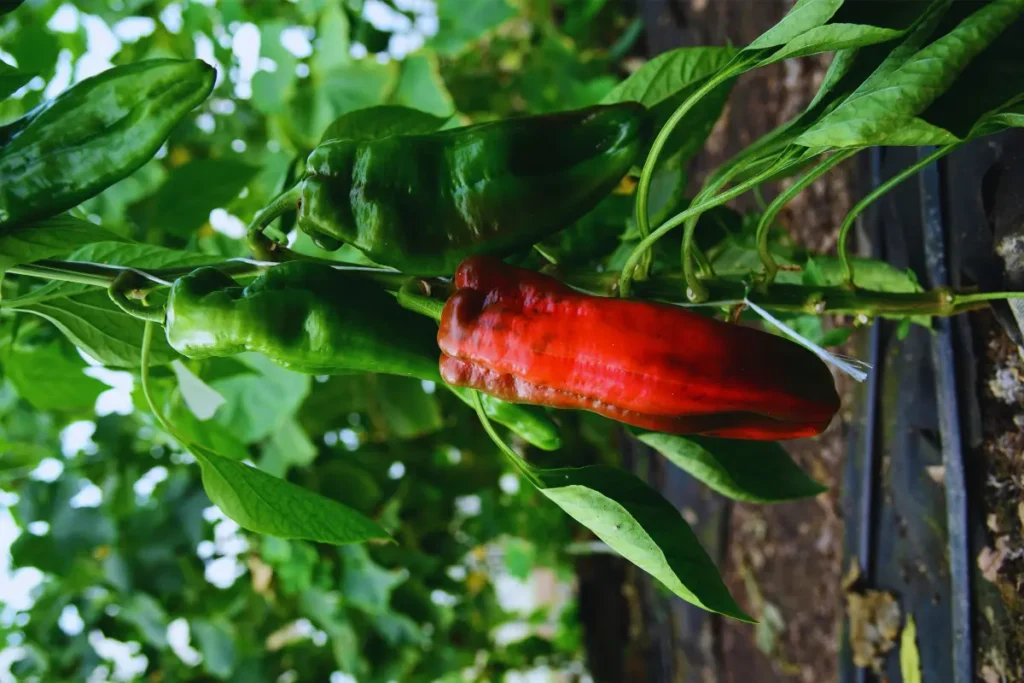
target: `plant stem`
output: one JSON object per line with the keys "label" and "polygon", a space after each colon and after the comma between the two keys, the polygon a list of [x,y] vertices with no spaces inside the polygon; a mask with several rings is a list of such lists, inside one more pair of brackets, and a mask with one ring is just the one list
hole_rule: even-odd
{"label": "plant stem", "polygon": [[8,268],[7,272],[12,274],[58,281],[62,281],[101,287],[108,287],[112,282],[118,273],[112,271],[109,275],[99,274],[82,273],[47,266],[40,263],[27,264]]}
{"label": "plant stem", "polygon": [[769,284],[773,282],[779,267],[770,252],[768,241],[771,226],[781,209],[817,179],[835,166],[856,154],[859,148],[840,151],[821,161],[774,199],[764,211],[756,230],[756,243],[758,252],[764,268],[764,283]]}
{"label": "plant stem", "polygon": [[849,212],[839,230],[837,250],[844,274],[843,280],[847,288],[854,288],[854,268],[850,258],[847,245],[850,231],[857,217],[871,204],[894,187],[917,173],[923,168],[952,152],[963,143],[955,143],[937,148],[934,152],[914,163],[877,187],[854,206]]}
{"label": "plant stem", "polygon": [[[676,127],[689,111],[705,96],[724,82],[746,69],[746,65],[742,62],[733,66],[724,68],[712,76],[683,102],[679,106],[662,127],[655,139],[649,152],[638,182],[635,205],[635,220],[642,240],[646,239],[650,233],[648,202],[653,173],[660,155]],[[638,275],[642,279],[648,275],[652,258],[646,247],[640,256],[640,271]]]}
{"label": "plant stem", "polygon": [[410,278],[398,289],[397,298],[400,305],[404,308],[431,318],[436,321],[440,320],[445,303],[424,294],[420,286],[421,281],[415,278]]}
{"label": "plant stem", "polygon": [[[826,313],[894,317],[919,315],[944,317],[987,307],[989,301],[1024,297],[1024,292],[956,292],[947,288],[939,288],[927,291],[898,293],[861,289],[851,290],[841,286],[810,286],[798,284],[777,283],[766,292],[751,290],[747,282],[739,278],[717,277],[703,281],[711,297],[707,302],[695,303],[682,294],[686,286],[685,274],[678,272],[656,275],[647,280],[634,283],[638,293],[643,297],[687,307],[704,306],[726,307],[743,302],[745,298],[769,310],[792,313],[822,314]],[[569,285],[586,292],[612,297],[620,284],[621,272],[558,273],[560,278]]]}
{"label": "plant stem", "polygon": [[254,252],[259,254],[263,248],[259,241],[259,237],[265,234],[279,244],[287,244],[287,236],[277,231],[269,231],[265,230],[267,226],[280,216],[289,211],[297,208],[301,190],[300,184],[283,192],[273,199],[262,209],[256,213],[247,229],[247,239]]}
{"label": "plant stem", "polygon": [[[716,196],[703,211],[726,201],[770,179],[774,176],[801,163],[800,158],[804,148],[798,150],[785,150],[778,155],[775,161],[759,173],[731,189]],[[684,231],[682,264],[690,299],[696,303],[706,300],[709,294],[694,269],[693,260],[694,237],[698,220],[691,220],[686,225]],[[669,229],[689,218],[679,214],[658,229]],[[715,181],[715,187],[725,183],[723,179]]]}
{"label": "plant stem", "polygon": [[516,469],[530,482],[539,489],[543,488],[541,481],[532,471],[530,467],[497,433],[487,415],[481,399],[479,391],[473,390],[472,395],[473,406],[485,431],[499,449],[511,462]]}

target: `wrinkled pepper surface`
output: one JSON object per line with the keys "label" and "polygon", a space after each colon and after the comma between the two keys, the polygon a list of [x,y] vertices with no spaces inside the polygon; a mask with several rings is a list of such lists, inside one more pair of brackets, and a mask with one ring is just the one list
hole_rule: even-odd
{"label": "wrinkled pepper surface", "polygon": [[[320,264],[295,261],[275,266],[243,288],[227,275],[212,267],[200,268],[174,282],[170,290],[164,329],[170,346],[188,358],[227,356],[246,351],[262,353],[279,365],[304,373],[322,375],[359,371],[399,375],[437,382],[444,387],[437,366],[436,326],[431,320],[400,307],[396,299],[378,284],[358,274],[341,272]],[[484,406],[488,415],[540,448],[553,451],[561,445],[557,430],[541,410],[490,399]],[[469,390],[452,388],[462,401],[472,403]]]}
{"label": "wrinkled pepper surface", "polygon": [[595,207],[621,180],[637,160],[648,131],[647,109],[634,102],[568,112],[510,119],[420,135],[398,135],[369,140],[334,139],[323,142],[308,156],[306,176],[297,188],[298,226],[322,248],[336,250],[343,242],[353,245],[374,261],[413,275],[449,275],[466,256],[479,253],[508,255],[566,227]]}
{"label": "wrinkled pepper surface", "polygon": [[174,126],[211,93],[216,71],[202,60],[151,59],[113,68],[82,81],[0,130],[0,227],[50,217],[71,208],[134,172],[154,156]]}
{"label": "wrinkled pepper surface", "polygon": [[840,406],[830,369],[814,353],[777,335],[700,316],[669,305],[585,295],[541,273],[509,266],[493,258],[480,256],[468,259],[456,270],[455,291],[444,307],[438,337],[441,375],[448,384],[473,388],[507,401],[588,410],[628,424],[661,432],[705,435],[739,439],[778,440],[811,436],[823,432]]}

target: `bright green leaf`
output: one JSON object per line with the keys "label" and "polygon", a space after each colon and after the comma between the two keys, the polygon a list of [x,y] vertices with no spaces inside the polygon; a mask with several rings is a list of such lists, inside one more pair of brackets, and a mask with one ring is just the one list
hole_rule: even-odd
{"label": "bright green leaf", "polygon": [[656,578],[679,597],[702,608],[749,622],[754,621],[741,610],[730,595],[716,567],[689,526],[674,507],[657,492],[632,474],[623,470],[600,465],[575,469],[530,470],[539,479],[541,492],[621,555]]}
{"label": "bright green leaf", "polygon": [[39,410],[76,410],[91,409],[100,393],[109,388],[105,384],[84,374],[85,362],[76,354],[72,358],[61,348],[61,344],[50,345],[31,348],[17,348],[7,355],[4,361],[5,374],[15,387],[19,395]]}
{"label": "bright green leaf", "polygon": [[[94,289],[74,296],[16,306],[12,309],[40,316],[54,324],[69,340],[102,365],[117,368],[133,368],[139,366],[144,323],[118,309],[110,300],[106,291]],[[151,365],[167,364],[179,357],[167,343],[163,335],[155,335],[151,359]]]}
{"label": "bright green leaf", "polygon": [[743,441],[647,432],[637,436],[639,440],[655,449],[674,464],[714,490],[732,499],[751,502],[775,502],[816,496],[827,489],[813,480],[796,465],[780,444],[773,442]]}
{"label": "bright green leaf", "polygon": [[207,420],[213,417],[219,407],[225,403],[225,399],[197,376],[181,361],[177,360],[171,364],[171,368],[176,376],[180,393],[185,404],[198,420]]}
{"label": "bright green leaf", "polygon": [[254,468],[199,448],[191,449],[201,466],[203,484],[208,496],[228,517],[247,530],[286,539],[298,539],[338,545],[362,542],[375,539],[388,539],[389,535],[382,527],[354,510],[336,501],[326,498]]}

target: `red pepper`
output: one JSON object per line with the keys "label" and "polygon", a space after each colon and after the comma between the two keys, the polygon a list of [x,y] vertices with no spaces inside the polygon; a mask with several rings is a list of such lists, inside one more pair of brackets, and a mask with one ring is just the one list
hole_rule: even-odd
{"label": "red pepper", "polygon": [[441,375],[451,385],[474,388],[507,401],[592,411],[621,422],[656,431],[744,439],[773,440],[806,437],[823,432],[840,406],[830,369],[814,353],[777,335],[696,315],[671,305],[593,296],[577,292],[552,277],[507,265],[492,257],[474,256],[463,261],[454,276],[457,290],[444,307],[438,336]]}

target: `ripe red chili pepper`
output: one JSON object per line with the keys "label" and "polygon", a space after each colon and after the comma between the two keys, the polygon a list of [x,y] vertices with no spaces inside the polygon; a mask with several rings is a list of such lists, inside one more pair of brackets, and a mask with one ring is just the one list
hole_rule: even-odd
{"label": "ripe red chili pepper", "polygon": [[464,260],[454,276],[457,290],[444,307],[438,336],[441,375],[448,384],[474,388],[507,401],[592,411],[625,423],[662,432],[706,435],[740,439],[776,440],[811,436],[823,432],[840,406],[830,369],[814,354],[801,346],[773,334],[696,315],[676,307],[655,303],[591,296],[573,290],[552,277],[507,265],[492,257],[476,256]]}

